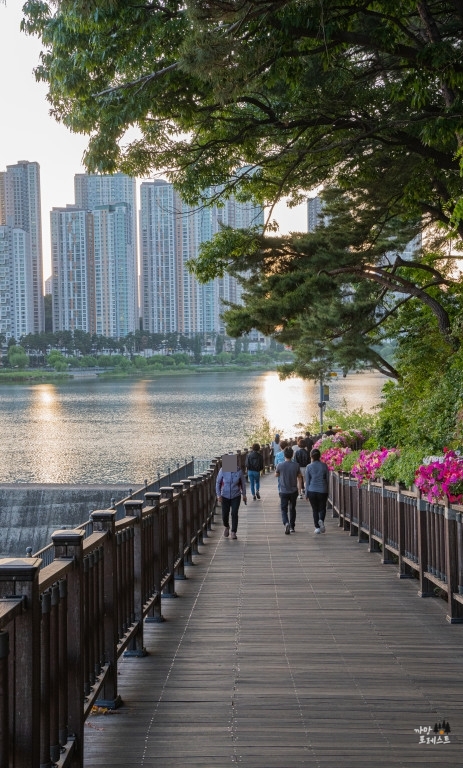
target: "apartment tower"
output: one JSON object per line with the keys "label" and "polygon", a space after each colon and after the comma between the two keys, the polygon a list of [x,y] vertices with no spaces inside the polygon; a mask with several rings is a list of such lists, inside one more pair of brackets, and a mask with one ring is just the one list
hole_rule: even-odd
{"label": "apartment tower", "polygon": [[[20,327],[29,329],[25,333],[38,333],[44,331],[43,274],[40,181],[40,168],[37,162],[20,161],[15,165],[7,166],[6,171],[0,173],[0,226],[8,227],[17,232],[13,238],[17,247],[25,249],[18,263],[18,251],[14,257],[16,266],[20,271],[17,280],[24,279],[24,284],[16,295],[16,307],[22,296],[33,303],[31,308],[20,309],[21,320]],[[25,234],[23,238],[17,231],[22,230]],[[24,245],[19,246],[20,239]],[[30,325],[29,317],[33,317]],[[15,334],[20,335],[18,329]]]}

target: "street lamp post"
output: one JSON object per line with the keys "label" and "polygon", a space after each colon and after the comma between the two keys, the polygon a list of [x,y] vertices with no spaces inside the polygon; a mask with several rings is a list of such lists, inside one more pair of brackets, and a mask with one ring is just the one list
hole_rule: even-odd
{"label": "street lamp post", "polygon": [[319,418],[320,422],[320,433],[323,434],[323,421],[324,411],[326,407],[326,404],[324,396],[325,392],[325,388],[323,382],[323,378],[321,375],[319,383],[319,401],[318,405],[320,410],[320,414]]}

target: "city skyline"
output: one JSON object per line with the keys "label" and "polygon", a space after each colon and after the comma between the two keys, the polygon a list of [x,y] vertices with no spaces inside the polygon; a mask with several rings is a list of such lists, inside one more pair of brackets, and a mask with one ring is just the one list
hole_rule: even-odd
{"label": "city skyline", "polygon": [[[135,179],[120,173],[114,175],[76,174],[74,178],[74,201],[63,207],[54,207],[50,213],[52,276],[46,280],[48,293],[52,295],[51,328],[54,332],[78,330],[93,335],[117,339],[123,338],[141,327],[153,334],[179,333],[190,337],[198,333],[222,334],[226,331],[221,315],[224,302],[241,303],[241,286],[237,279],[228,274],[202,285],[188,270],[188,261],[196,257],[202,243],[211,239],[223,225],[238,228],[264,225],[263,206],[238,201],[232,196],[222,204],[193,208],[185,203],[173,186],[164,180],[141,183],[141,207],[138,211]],[[8,339],[45,331],[42,268],[40,199],[41,195],[39,163],[20,162],[0,173],[0,332]],[[205,189],[205,196],[216,201],[219,188]],[[138,236],[140,240],[140,262],[138,258]]]}
{"label": "city skyline", "polygon": [[[45,281],[51,274],[51,256],[50,213],[54,207],[66,207],[74,197],[74,175],[86,172],[81,161],[88,141],[85,136],[73,134],[64,126],[56,122],[49,114],[49,106],[46,100],[47,85],[35,81],[33,70],[38,64],[41,45],[37,38],[26,35],[19,30],[22,16],[21,5],[8,1],[6,5],[0,4],[0,65],[5,75],[2,84],[2,102],[8,106],[7,120],[2,121],[0,129],[0,171],[21,161],[36,162],[40,165],[42,202],[43,262],[43,277]],[[271,215],[279,221],[281,234],[291,231],[306,231],[307,210],[305,202],[291,210],[282,201]],[[140,206],[139,193],[140,183],[145,180],[137,180],[137,210]]]}

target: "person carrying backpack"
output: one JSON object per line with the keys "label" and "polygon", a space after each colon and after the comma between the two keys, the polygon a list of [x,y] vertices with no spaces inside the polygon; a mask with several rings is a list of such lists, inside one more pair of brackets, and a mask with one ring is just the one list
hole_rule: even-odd
{"label": "person carrying backpack", "polygon": [[254,443],[251,450],[246,457],[245,464],[252,494],[253,500],[260,499],[260,473],[263,468],[263,457],[260,451],[260,443]]}

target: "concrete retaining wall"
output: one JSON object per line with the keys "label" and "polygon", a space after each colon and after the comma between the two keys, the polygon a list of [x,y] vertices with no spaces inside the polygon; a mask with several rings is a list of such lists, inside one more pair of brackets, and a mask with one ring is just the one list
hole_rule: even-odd
{"label": "concrete retaining wall", "polygon": [[27,547],[31,547],[33,554],[49,544],[51,535],[55,530],[66,528],[74,528],[88,520],[90,511],[110,508],[112,499],[120,500],[128,496],[129,490],[128,485],[100,486],[84,485],[86,486],[30,484],[24,485],[0,484],[0,557],[25,557]]}

